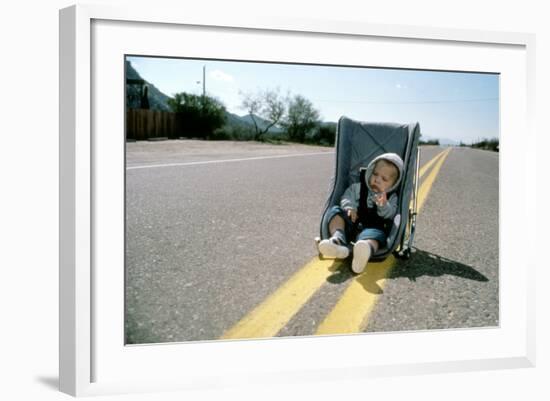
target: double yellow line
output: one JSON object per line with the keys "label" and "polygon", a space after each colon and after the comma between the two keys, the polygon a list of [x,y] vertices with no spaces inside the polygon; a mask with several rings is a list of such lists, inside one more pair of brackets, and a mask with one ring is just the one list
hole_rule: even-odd
{"label": "double yellow line", "polygon": [[[263,302],[222,335],[221,339],[265,338],[275,336],[319,289],[331,274],[338,269],[342,262],[331,260],[322,260],[316,257],[296,273]],[[368,269],[362,274],[354,278],[338,302],[320,325],[315,334],[332,334],[355,333],[363,329],[381,291],[389,272],[396,262],[394,256],[390,256],[382,262],[369,263]],[[422,184],[417,195],[417,207],[419,212],[445,159],[450,151],[450,147],[436,156],[419,171],[420,178],[435,164],[434,168]]]}

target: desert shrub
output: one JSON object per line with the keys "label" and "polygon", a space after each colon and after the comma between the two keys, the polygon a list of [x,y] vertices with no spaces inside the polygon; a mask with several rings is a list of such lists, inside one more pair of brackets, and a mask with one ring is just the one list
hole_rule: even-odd
{"label": "desert shrub", "polygon": [[488,139],[485,138],[477,142],[473,143],[472,143],[471,147],[486,150],[494,151],[498,152],[499,150],[499,140],[498,138],[494,138]]}

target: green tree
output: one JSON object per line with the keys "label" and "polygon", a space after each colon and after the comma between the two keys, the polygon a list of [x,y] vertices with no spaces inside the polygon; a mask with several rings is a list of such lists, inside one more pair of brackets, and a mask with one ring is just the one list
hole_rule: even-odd
{"label": "green tree", "polygon": [[326,146],[333,146],[335,143],[337,124],[330,122],[325,123],[320,123],[315,131],[312,139],[314,143]]}
{"label": "green tree", "polygon": [[216,130],[224,125],[226,116],[226,107],[217,99],[206,95],[202,96],[183,92],[174,94],[167,102],[172,112],[176,113],[179,129],[183,136],[190,137],[208,138],[213,135]]}
{"label": "green tree", "polygon": [[480,140],[471,144],[471,147],[481,149],[494,151],[498,152],[499,150],[499,139],[497,138],[492,138],[490,139],[484,138]]}
{"label": "green tree", "polygon": [[307,135],[319,124],[320,114],[313,106],[312,102],[300,95],[296,95],[289,100],[287,113],[281,124],[286,130],[289,140],[303,143],[305,140]]}
{"label": "green tree", "polygon": [[[247,111],[251,118],[255,128],[254,140],[261,140],[264,135],[283,118],[285,110],[285,101],[278,88],[274,90],[265,90],[254,94],[252,93],[241,93],[242,99],[241,107]],[[258,117],[268,122],[266,124],[260,124]]]}

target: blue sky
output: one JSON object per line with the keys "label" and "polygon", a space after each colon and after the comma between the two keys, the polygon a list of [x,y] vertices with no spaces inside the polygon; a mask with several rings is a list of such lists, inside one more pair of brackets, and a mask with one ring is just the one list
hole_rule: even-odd
{"label": "blue sky", "polygon": [[230,112],[240,115],[247,114],[241,107],[243,93],[279,88],[281,94],[299,94],[308,98],[319,112],[323,121],[336,121],[343,115],[365,121],[408,123],[419,121],[423,137],[444,138],[468,143],[483,138],[499,137],[499,77],[494,74],[383,69],[359,67],[304,65],[143,57],[128,57],[129,61],[142,77],[168,96],[178,92],[202,93],[203,66],[206,67],[206,93],[221,100]]}

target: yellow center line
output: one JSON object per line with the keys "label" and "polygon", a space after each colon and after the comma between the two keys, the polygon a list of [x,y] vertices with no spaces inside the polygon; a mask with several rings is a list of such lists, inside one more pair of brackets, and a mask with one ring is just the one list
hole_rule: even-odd
{"label": "yellow center line", "polygon": [[341,261],[329,260],[323,260],[315,258],[296,273],[276,291],[224,334],[220,339],[252,338],[273,337],[281,330],[308,300],[337,268],[341,265]]}
{"label": "yellow center line", "polygon": [[[391,255],[382,262],[373,262],[369,264],[365,272],[354,279],[335,306],[319,326],[315,334],[320,335],[331,334],[357,333],[367,326],[369,316],[374,307],[379,296],[383,291],[385,281],[396,262],[395,258]],[[443,152],[443,156],[438,155],[439,159],[433,170],[428,176],[419,190],[417,201],[417,210],[420,211],[437,176],[443,163],[450,151],[450,148]]]}
{"label": "yellow center line", "polygon": [[439,158],[443,156],[447,150],[444,150],[438,154],[432,159],[423,166],[419,171],[419,178],[421,178]]}
{"label": "yellow center line", "polygon": [[[258,338],[273,337],[284,327],[311,297],[342,264],[343,261],[323,260],[316,257],[297,272],[263,302],[241,319],[238,323],[223,334],[219,339]],[[444,154],[444,150],[422,168],[421,175],[438,159]],[[393,257],[386,259],[393,263]]]}
{"label": "yellow center line", "polygon": [[450,152],[452,148],[449,148],[437,156],[444,155],[438,162],[431,173],[427,176],[421,187],[418,192],[417,201],[417,213],[419,213],[423,205],[440,170],[446,158]]}

